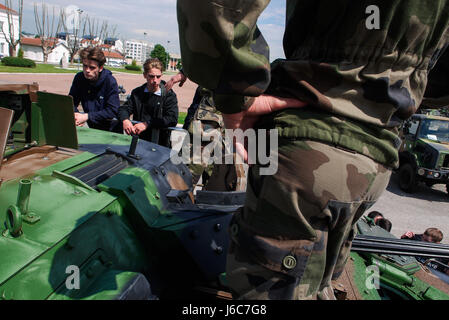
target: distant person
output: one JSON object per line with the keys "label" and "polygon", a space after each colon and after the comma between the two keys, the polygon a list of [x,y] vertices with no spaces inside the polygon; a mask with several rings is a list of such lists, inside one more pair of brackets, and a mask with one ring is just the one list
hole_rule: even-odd
{"label": "distant person", "polygon": [[401,239],[408,239],[412,240],[429,242],[434,243],[439,243],[441,242],[443,238],[443,234],[439,229],[435,228],[427,228],[423,234],[415,234],[411,231],[408,231],[401,236]]}
{"label": "distant person", "polygon": [[367,216],[375,221],[374,222],[375,224],[377,220],[384,218],[383,214],[377,211],[371,211]]}
{"label": "distant person", "polygon": [[[407,239],[427,242],[439,244],[443,238],[443,233],[439,229],[435,228],[427,228],[423,234],[414,234],[412,231],[408,231],[401,236],[401,239]],[[446,265],[446,266],[437,263],[429,262],[427,266],[439,271],[445,273],[449,275],[449,269],[447,266],[449,262],[449,259],[437,258],[433,259]],[[415,257],[420,263],[425,264],[430,259],[429,257],[415,256]]]}
{"label": "distant person", "polygon": [[[90,128],[123,133],[122,124],[112,120],[117,117],[120,104],[117,82],[110,71],[104,68],[106,59],[101,49],[97,47],[89,47],[81,50],[80,55],[83,65],[83,71],[76,74],[73,81],[69,94],[73,97],[75,117],[75,124],[82,127],[86,121]],[[78,107],[81,102],[84,113],[80,113]]]}
{"label": "distant person", "polygon": [[[122,122],[124,131],[129,135],[139,135],[140,138],[152,142],[151,129],[160,129],[158,144],[168,147],[170,146],[170,133],[166,128],[176,126],[178,121],[178,103],[176,95],[173,90],[166,90],[165,83],[162,79],[163,66],[159,59],[154,58],[145,60],[143,75],[147,82],[132,91],[129,99],[119,108],[119,120]],[[139,121],[139,123],[133,124],[130,119],[131,114],[134,120]]]}
{"label": "distant person", "polygon": [[389,232],[391,231],[392,225],[391,221],[385,218],[382,213],[381,213],[377,211],[372,211],[366,216],[373,220],[374,224],[377,225],[382,228]]}
{"label": "distant person", "polygon": [[391,231],[392,225],[391,221],[385,218],[379,218],[375,223],[375,224],[389,232]]}
{"label": "distant person", "polygon": [[188,131],[191,122],[194,118],[194,116],[196,112],[197,111],[203,96],[202,95],[202,90],[200,86],[198,86],[195,92],[192,102],[187,111],[187,115],[184,121],[183,129]]}

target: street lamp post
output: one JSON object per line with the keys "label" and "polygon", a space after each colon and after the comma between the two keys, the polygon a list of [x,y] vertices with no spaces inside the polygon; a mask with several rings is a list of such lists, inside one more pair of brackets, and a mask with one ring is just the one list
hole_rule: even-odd
{"label": "street lamp post", "polygon": [[[145,32],[143,33],[144,37],[144,42],[142,46],[142,53],[143,57],[141,59],[142,61],[146,61],[146,60],[148,56],[148,45],[146,37],[147,36],[147,32]],[[145,54],[144,51],[144,47],[145,49]]]}
{"label": "street lamp post", "polygon": [[169,49],[168,49],[170,42],[170,40],[168,40],[167,43],[167,53],[166,51],[167,57],[167,70],[170,71],[169,58],[170,60],[169,55]]}
{"label": "street lamp post", "polygon": [[[74,35],[78,34],[79,31],[80,33],[81,28],[80,30],[81,15],[83,12],[84,11],[78,8],[77,10],[76,10],[78,14],[77,25],[76,27],[74,23]],[[75,42],[79,41],[78,36],[75,36],[75,40],[74,38],[75,43],[75,47],[78,47],[78,44]],[[78,72],[80,68],[80,62],[78,58],[77,68]],[[78,32],[75,32],[75,28],[77,28]],[[79,48],[78,49],[79,51]]]}

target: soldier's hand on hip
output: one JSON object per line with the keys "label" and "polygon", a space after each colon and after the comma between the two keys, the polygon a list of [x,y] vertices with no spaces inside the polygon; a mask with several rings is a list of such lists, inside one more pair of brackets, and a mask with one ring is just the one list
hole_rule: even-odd
{"label": "soldier's hand on hip", "polygon": [[[297,99],[278,97],[267,95],[262,95],[255,98],[251,106],[245,111],[233,114],[222,114],[226,130],[227,129],[240,129],[244,131],[250,128],[253,128],[259,117],[270,113],[289,108],[295,108],[304,107],[306,103]],[[248,160],[248,154],[245,146],[238,142],[235,142],[235,147],[237,151],[246,163]]]}

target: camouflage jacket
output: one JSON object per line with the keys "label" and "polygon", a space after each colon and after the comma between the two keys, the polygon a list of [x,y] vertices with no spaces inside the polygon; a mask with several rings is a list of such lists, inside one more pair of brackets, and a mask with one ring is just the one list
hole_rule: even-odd
{"label": "camouflage jacket", "polygon": [[449,48],[444,53],[440,58],[433,69],[429,72],[428,83],[422,103],[423,108],[434,108],[449,107]]}
{"label": "camouflage jacket", "polygon": [[[358,0],[288,0],[284,38],[285,59],[274,61],[270,67],[268,56],[268,46],[255,24],[258,18],[270,0],[219,0],[213,1],[183,0],[177,2],[177,7],[183,70],[191,80],[213,91],[217,109],[225,113],[239,112],[248,101],[248,96],[257,96],[264,93],[297,98],[308,103],[307,108],[287,109],[264,118],[258,127],[277,127],[281,137],[307,138],[341,146],[366,155],[387,166],[395,167],[398,163],[397,149],[401,146],[396,130],[402,120],[411,116],[421,103],[426,86],[428,72],[449,40],[449,0]],[[375,12],[372,5],[379,9],[377,17]]]}

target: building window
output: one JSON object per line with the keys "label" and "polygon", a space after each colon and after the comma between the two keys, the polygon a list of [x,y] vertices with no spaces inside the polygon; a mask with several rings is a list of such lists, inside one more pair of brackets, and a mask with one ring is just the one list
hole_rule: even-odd
{"label": "building window", "polygon": [[6,52],[4,51],[5,47],[5,43],[1,43],[0,46],[0,53],[2,53],[2,54]]}

